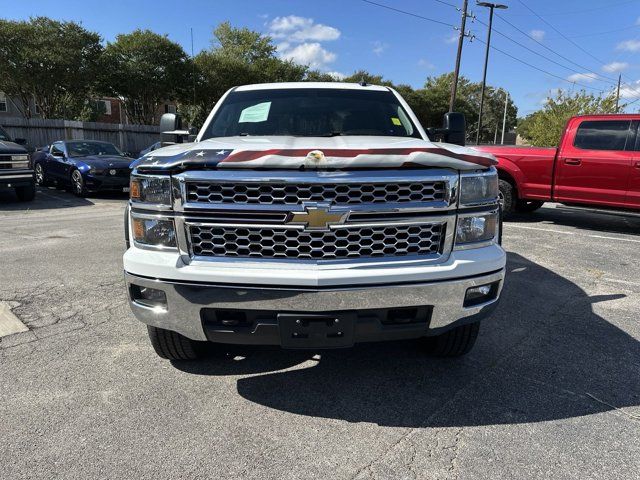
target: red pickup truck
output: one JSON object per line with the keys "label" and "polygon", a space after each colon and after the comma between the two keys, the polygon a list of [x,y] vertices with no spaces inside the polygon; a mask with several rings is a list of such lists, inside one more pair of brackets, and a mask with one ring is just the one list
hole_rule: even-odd
{"label": "red pickup truck", "polygon": [[479,146],[478,149],[495,155],[499,161],[500,192],[505,212],[531,212],[542,206],[547,201],[602,208],[640,210],[640,135],[638,129],[640,122],[640,114],[594,115],[573,117],[567,123],[558,148]]}

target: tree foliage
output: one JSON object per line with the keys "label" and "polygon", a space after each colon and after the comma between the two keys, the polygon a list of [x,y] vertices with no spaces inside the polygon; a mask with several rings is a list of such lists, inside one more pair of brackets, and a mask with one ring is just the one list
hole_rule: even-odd
{"label": "tree foliage", "polygon": [[587,93],[583,90],[575,93],[571,93],[559,90],[554,97],[548,97],[542,109],[535,112],[520,120],[518,124],[518,134],[534,146],[557,146],[567,122],[573,116],[580,115],[606,113],[616,113],[615,95],[599,96]]}
{"label": "tree foliage", "polygon": [[100,36],[87,30],[75,22],[58,21],[43,17],[36,17],[26,21],[0,20],[0,90],[12,97],[18,97],[26,109],[21,113],[28,118],[34,114],[29,108],[32,98],[36,102],[43,118],[54,118],[58,117],[75,118],[84,107],[84,102],[94,89],[102,48]]}
{"label": "tree foliage", "polygon": [[299,81],[303,80],[309,68],[276,57],[276,48],[273,44],[271,38],[245,28],[235,28],[225,21],[214,30],[211,48],[200,52],[195,58],[195,106],[192,91],[182,97],[182,103],[191,105],[189,107],[183,106],[180,110],[191,124],[201,124],[214,104],[226,91],[234,86],[254,83]]}
{"label": "tree foliage", "polygon": [[136,30],[132,33],[118,35],[115,42],[107,44],[102,58],[103,73],[101,77],[102,91],[112,96],[118,97],[122,100],[126,114],[133,123],[152,124],[158,121],[158,109],[161,104],[184,96],[188,88],[190,75],[192,68],[189,58],[181,46],[165,37],[148,30]]}

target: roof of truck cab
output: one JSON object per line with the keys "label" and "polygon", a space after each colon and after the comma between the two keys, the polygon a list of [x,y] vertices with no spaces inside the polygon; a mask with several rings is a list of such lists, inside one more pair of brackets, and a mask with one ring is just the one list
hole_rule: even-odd
{"label": "roof of truck cab", "polygon": [[572,117],[572,119],[589,120],[636,120],[640,119],[640,114],[636,113],[625,113],[621,114],[589,114],[579,115]]}
{"label": "roof of truck cab", "polygon": [[283,82],[279,83],[268,83],[245,85],[234,88],[236,91],[268,90],[277,89],[317,89],[321,88],[330,89],[346,89],[359,90],[382,91],[389,91],[388,87],[376,85],[361,85],[358,83],[336,82]]}

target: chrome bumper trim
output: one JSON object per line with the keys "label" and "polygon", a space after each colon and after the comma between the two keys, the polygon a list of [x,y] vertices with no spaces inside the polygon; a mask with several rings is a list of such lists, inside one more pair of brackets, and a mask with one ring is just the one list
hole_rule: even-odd
{"label": "chrome bumper trim", "polygon": [[[478,314],[498,301],[505,274],[504,269],[494,273],[472,277],[421,283],[312,290],[308,289],[256,287],[257,286],[195,284],[148,279],[125,272],[125,280],[128,286],[132,284],[164,291],[167,298],[167,309],[151,309],[130,300],[130,305],[135,316],[144,323],[177,332],[195,340],[206,340],[199,311],[205,307],[247,310],[269,310],[281,312],[318,312],[433,305],[433,312],[429,330],[443,331],[460,319]],[[491,283],[501,281],[496,300],[466,308],[462,306],[467,288]]]}

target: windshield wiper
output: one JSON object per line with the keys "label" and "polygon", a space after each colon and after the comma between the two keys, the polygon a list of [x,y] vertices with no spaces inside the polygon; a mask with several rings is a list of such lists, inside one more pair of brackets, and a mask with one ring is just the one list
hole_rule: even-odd
{"label": "windshield wiper", "polygon": [[343,132],[338,131],[334,131],[329,133],[318,135],[308,135],[311,136],[326,137],[345,136],[345,133]]}

